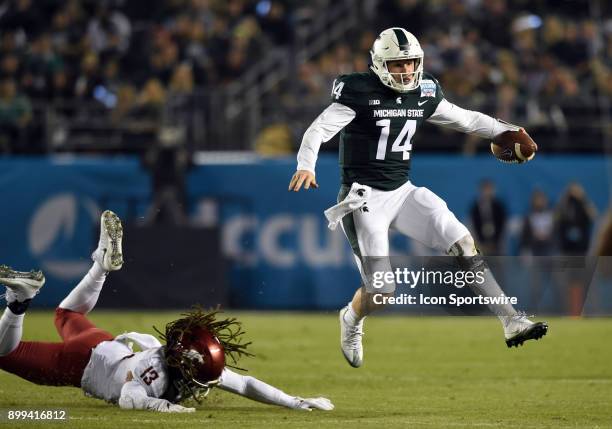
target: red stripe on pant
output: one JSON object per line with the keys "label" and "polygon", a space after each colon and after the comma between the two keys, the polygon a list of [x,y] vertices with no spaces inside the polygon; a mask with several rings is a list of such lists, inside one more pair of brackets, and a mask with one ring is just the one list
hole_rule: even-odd
{"label": "red stripe on pant", "polygon": [[115,337],[107,332],[98,328],[82,314],[65,309],[57,308],[55,314],[55,326],[63,341],[59,343],[22,341],[14,351],[7,355],[0,358],[0,369],[4,370],[34,383],[43,385],[80,387],[83,372],[90,358],[91,350],[101,342],[111,340]]}

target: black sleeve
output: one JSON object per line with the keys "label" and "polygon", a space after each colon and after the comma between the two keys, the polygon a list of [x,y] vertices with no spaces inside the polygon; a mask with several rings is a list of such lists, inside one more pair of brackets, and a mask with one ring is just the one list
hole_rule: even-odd
{"label": "black sleeve", "polygon": [[359,95],[359,91],[357,91],[355,81],[347,75],[341,75],[335,79],[332,85],[331,100],[332,103],[340,103],[355,110],[358,108],[360,99]]}

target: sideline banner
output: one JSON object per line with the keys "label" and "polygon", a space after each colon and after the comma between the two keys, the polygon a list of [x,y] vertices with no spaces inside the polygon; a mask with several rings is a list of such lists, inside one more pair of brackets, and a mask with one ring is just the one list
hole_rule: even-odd
{"label": "sideline banner", "polygon": [[[211,249],[227,258],[226,271],[230,305],[241,308],[274,309],[336,309],[348,302],[360,280],[351,252],[341,230],[330,231],[322,212],[335,203],[339,185],[337,156],[321,155],[317,165],[317,178],[321,189],[291,193],[286,190],[295,168],[294,157],[275,160],[222,161],[210,159],[191,169],[188,181],[188,192],[194,226],[220,228],[221,249]],[[40,268],[47,274],[48,283],[37,300],[37,305],[55,306],[80,279],[91,264],[89,256],[97,242],[98,214],[103,208],[110,208],[127,220],[141,218],[150,199],[150,179],[136,158],[90,158],[72,157],[34,158],[6,158],[0,158],[0,188],[3,192],[0,207],[0,262],[23,269]],[[528,208],[531,191],[538,188],[546,192],[552,202],[556,202],[570,181],[580,182],[601,213],[607,208],[609,191],[608,165],[604,157],[539,157],[532,163],[518,166],[501,164],[491,157],[425,156],[416,154],[411,176],[414,185],[427,187],[442,197],[460,220],[465,221],[481,180],[488,177],[496,183],[499,196],[514,219],[522,217]],[[414,253],[414,248],[405,237],[391,235],[393,254]],[[500,283],[517,283],[510,272]]]}

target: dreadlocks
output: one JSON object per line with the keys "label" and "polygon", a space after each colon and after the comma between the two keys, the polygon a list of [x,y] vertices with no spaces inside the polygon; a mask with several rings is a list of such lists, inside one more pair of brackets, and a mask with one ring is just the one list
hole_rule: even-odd
{"label": "dreadlocks", "polygon": [[244,356],[254,356],[246,349],[251,343],[242,343],[242,337],[244,333],[241,323],[235,318],[228,318],[217,320],[217,316],[222,312],[218,309],[206,311],[200,306],[194,306],[192,310],[181,315],[182,317],[167,324],[164,333],[154,327],[162,340],[166,342],[165,351],[166,363],[174,381],[174,387],[177,391],[179,400],[188,397],[192,397],[199,403],[200,392],[202,388],[209,389],[213,383],[201,383],[196,380],[197,366],[203,363],[189,355],[184,348],[185,344],[189,342],[195,334],[204,330],[217,339],[223,348],[224,355],[232,360],[232,364],[224,364],[229,367],[241,370],[237,365],[239,359]]}

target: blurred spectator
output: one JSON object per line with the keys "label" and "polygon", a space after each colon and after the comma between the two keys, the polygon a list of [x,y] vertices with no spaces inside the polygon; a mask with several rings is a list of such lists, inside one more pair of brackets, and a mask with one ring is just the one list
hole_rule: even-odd
{"label": "blurred spectator", "polygon": [[121,126],[130,116],[135,106],[137,93],[135,88],[130,85],[123,85],[118,89],[117,96],[117,102],[111,113],[111,121],[116,126]]}
{"label": "blurred spectator", "polygon": [[152,178],[153,199],[145,217],[145,224],[162,223],[183,226],[187,224],[186,189],[186,174],[191,165],[191,157],[179,136],[170,133],[160,138],[159,143],[151,146],[144,155],[144,166],[151,172]]}
{"label": "blurred spectator", "polygon": [[289,127],[285,124],[281,122],[277,122],[266,127],[259,133],[255,143],[255,149],[258,154],[265,156],[287,156],[294,153],[292,132]]}
{"label": "blurred spectator", "polygon": [[560,250],[563,255],[578,256],[582,256],[587,254],[589,248],[592,229],[595,218],[597,214],[595,206],[589,201],[581,185],[577,183],[570,183],[565,192],[561,197],[555,211],[555,225],[560,244]]}
{"label": "blurred spectator", "polygon": [[163,108],[166,101],[166,92],[161,82],[157,79],[149,79],[137,96],[134,104],[129,110],[129,115],[132,120],[130,122],[130,130],[134,133],[139,135],[149,142],[154,142],[157,138],[163,122]]}
{"label": "blurred spectator", "polygon": [[93,100],[94,90],[98,85],[102,83],[102,79],[99,68],[99,58],[95,53],[90,51],[82,58],[80,66],[80,72],[75,81],[74,92],[77,98],[85,100]]}
{"label": "blurred spectator", "polygon": [[[596,213],[595,207],[588,199],[581,185],[577,183],[570,183],[565,192],[561,197],[555,212],[556,231],[559,239],[561,255],[570,256],[567,267],[562,267],[558,274],[558,284],[563,290],[563,294],[569,314],[575,316],[581,315],[586,293],[586,288],[592,277],[588,274],[589,260],[585,258],[589,249],[591,233]],[[575,266],[576,262],[580,265]]]}
{"label": "blurred spectator", "polygon": [[98,3],[95,16],[88,23],[87,34],[91,47],[97,54],[118,54],[125,53],[129,46],[131,31],[131,26],[128,18],[119,11],[115,10],[111,11],[107,3]]}
{"label": "blurred spectator", "polygon": [[7,3],[8,8],[4,14],[0,18],[0,28],[17,32],[20,38],[24,39],[28,36],[36,36],[40,30],[44,28],[44,19],[39,9],[33,6],[32,0],[15,0]]}
{"label": "blurred spectator", "polygon": [[554,220],[553,213],[549,206],[548,198],[542,190],[537,190],[532,193],[529,213],[524,217],[520,243],[521,253],[536,256],[547,256],[552,254],[555,242],[554,239]]}
{"label": "blurred spectator", "polygon": [[293,39],[292,29],[287,16],[287,7],[285,3],[277,0],[259,2],[256,7],[257,19],[262,30],[268,37],[272,43],[277,46],[291,43]]}
{"label": "blurred spectator", "polygon": [[30,121],[32,116],[32,109],[29,99],[24,95],[18,93],[15,81],[10,77],[5,77],[0,82],[0,152],[28,151],[25,138],[26,127]]}
{"label": "blurred spectator", "polygon": [[480,187],[479,194],[470,211],[471,219],[478,245],[484,254],[492,256],[502,254],[500,246],[502,237],[506,223],[506,210],[503,204],[495,195],[495,184],[490,180],[486,179],[481,182]]}

